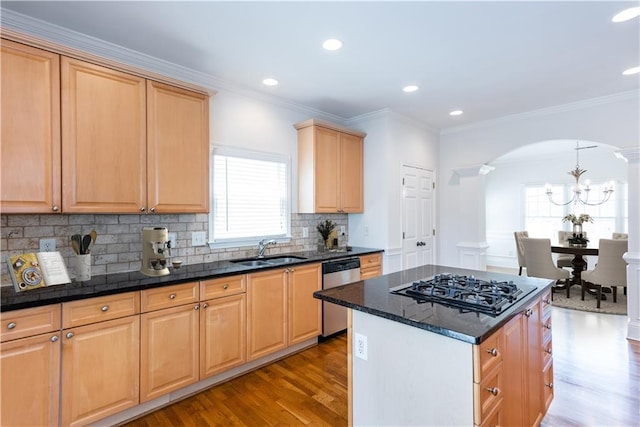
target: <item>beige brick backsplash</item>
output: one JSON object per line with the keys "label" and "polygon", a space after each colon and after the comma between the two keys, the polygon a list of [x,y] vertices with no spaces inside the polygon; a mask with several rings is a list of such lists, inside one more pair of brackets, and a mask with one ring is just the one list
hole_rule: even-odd
{"label": "beige brick backsplash", "polygon": [[[0,215],[0,247],[2,251],[2,276],[1,285],[10,285],[5,258],[9,255],[38,251],[40,238],[56,238],[56,248],[64,257],[70,273],[73,278],[73,270],[70,266],[70,260],[73,254],[69,237],[74,234],[87,234],[94,228],[99,236],[91,250],[92,255],[92,275],[98,275],[139,270],[141,263],[141,239],[143,227],[158,226],[167,227],[169,232],[176,233],[177,247],[172,249],[172,257],[181,259],[185,265],[255,256],[257,252],[257,240],[255,245],[234,248],[212,249],[207,246],[191,247],[191,235],[193,231],[208,231],[208,216],[204,214],[182,214],[100,215],[96,214],[66,215],[42,214],[44,215]],[[321,220],[330,219],[337,223],[338,227],[349,224],[347,214],[291,214],[291,242],[267,248],[268,255],[311,250],[316,250],[319,239],[316,226]],[[302,238],[302,227],[308,227],[309,238]],[[339,243],[345,245],[348,237],[339,236]]]}

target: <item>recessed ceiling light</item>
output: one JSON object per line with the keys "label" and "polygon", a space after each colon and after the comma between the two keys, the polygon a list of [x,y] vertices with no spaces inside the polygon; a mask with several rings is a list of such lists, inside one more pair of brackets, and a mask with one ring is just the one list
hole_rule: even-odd
{"label": "recessed ceiling light", "polygon": [[323,48],[330,51],[334,51],[339,49],[341,48],[343,44],[340,40],[336,39],[328,39],[323,42]]}
{"label": "recessed ceiling light", "polygon": [[636,17],[640,16],[640,7],[633,7],[624,10],[621,12],[615,15],[611,20],[611,21],[616,23],[623,22],[630,20]]}
{"label": "recessed ceiling light", "polygon": [[640,73],[640,67],[634,67],[626,70],[621,74],[625,75],[632,75]]}
{"label": "recessed ceiling light", "polygon": [[452,116],[458,116],[463,114],[463,111],[461,110],[455,110],[448,113]]}
{"label": "recessed ceiling light", "polygon": [[416,85],[407,85],[409,86],[405,86],[403,89],[404,92],[409,93],[417,91],[420,88]]}
{"label": "recessed ceiling light", "polygon": [[274,86],[278,85],[279,81],[273,78],[266,78],[261,82],[265,85],[270,86]]}

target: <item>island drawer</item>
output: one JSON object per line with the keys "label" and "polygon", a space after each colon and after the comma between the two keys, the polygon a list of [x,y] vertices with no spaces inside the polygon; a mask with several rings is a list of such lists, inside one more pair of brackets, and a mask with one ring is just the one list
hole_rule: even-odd
{"label": "island drawer", "polygon": [[542,304],[542,317],[550,316],[551,314],[552,303],[551,296],[551,291],[548,291],[543,294],[541,298]]}
{"label": "island drawer", "polygon": [[191,303],[195,303],[199,301],[199,282],[190,282],[188,283],[145,290],[141,292],[141,312],[147,312],[167,308],[174,307],[185,304]]}
{"label": "island drawer", "polygon": [[382,258],[380,253],[376,253],[372,254],[364,255],[360,256],[361,268],[362,269],[372,268],[379,267],[381,266]]}
{"label": "island drawer", "polygon": [[2,328],[0,335],[0,340],[3,342],[54,331],[60,330],[61,326],[61,307],[59,303],[54,305],[11,311],[0,313]]}
{"label": "island drawer", "polygon": [[503,376],[502,363],[499,363],[494,369],[489,372],[481,383],[474,383],[474,424],[484,425],[486,420],[493,412],[496,407],[500,405],[503,397],[502,390],[504,389],[503,384]]}
{"label": "island drawer", "polygon": [[501,328],[486,339],[481,344],[473,346],[474,356],[474,383],[480,383],[489,371],[490,371],[502,361],[503,347],[503,332]]}
{"label": "island drawer", "polygon": [[234,295],[240,293],[246,292],[246,275],[238,275],[234,276],[229,276],[215,279],[203,280],[200,283],[200,299],[205,300],[227,296]]}
{"label": "island drawer", "polygon": [[62,304],[62,319],[63,329],[124,317],[140,313],[140,300],[138,292],[125,293],[68,302]]}

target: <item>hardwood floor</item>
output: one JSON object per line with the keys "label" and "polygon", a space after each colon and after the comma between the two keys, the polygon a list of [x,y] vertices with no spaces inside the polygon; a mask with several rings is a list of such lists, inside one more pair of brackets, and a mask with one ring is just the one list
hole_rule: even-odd
{"label": "hardwood floor", "polygon": [[[249,426],[304,425],[347,426],[347,391],[346,336],[342,335],[305,351],[205,391],[127,424],[132,427],[171,426]],[[596,314],[553,307],[554,400],[542,424],[543,427],[598,426],[640,426],[640,343],[625,339],[626,316]]]}

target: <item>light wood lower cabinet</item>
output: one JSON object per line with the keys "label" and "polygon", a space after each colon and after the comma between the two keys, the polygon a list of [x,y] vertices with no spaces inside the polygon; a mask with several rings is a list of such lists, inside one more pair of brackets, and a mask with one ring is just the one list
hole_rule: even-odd
{"label": "light wood lower cabinet", "polygon": [[287,347],[287,293],[286,288],[287,274],[286,269],[276,269],[264,272],[249,274],[247,282],[247,354],[248,360],[253,360]]}
{"label": "light wood lower cabinet", "polygon": [[360,260],[361,264],[360,271],[361,280],[364,280],[376,277],[382,275],[382,253],[376,253],[360,256]]}
{"label": "light wood lower cabinet", "polygon": [[141,319],[141,356],[140,401],[145,402],[198,381],[199,375],[198,351],[199,303],[195,303],[142,314]]}
{"label": "light wood lower cabinet", "polygon": [[290,268],[287,276],[288,300],[288,344],[291,345],[316,337],[321,334],[322,323],[321,301],[313,297],[313,293],[321,289],[321,264],[314,264]]}
{"label": "light wood lower cabinet", "polygon": [[202,303],[202,308],[200,314],[200,380],[245,363],[246,359],[246,293],[208,300]]}
{"label": "light wood lower cabinet", "polygon": [[46,306],[0,313],[0,379],[1,391],[0,426],[13,426],[30,425],[35,426],[58,425],[59,417],[60,365],[60,353],[61,304],[55,304]]}
{"label": "light wood lower cabinet", "polygon": [[139,401],[139,332],[140,319],[138,315],[126,317],[63,330],[62,347],[62,391],[61,395],[62,421],[63,426],[85,425],[126,409],[137,405]]}

